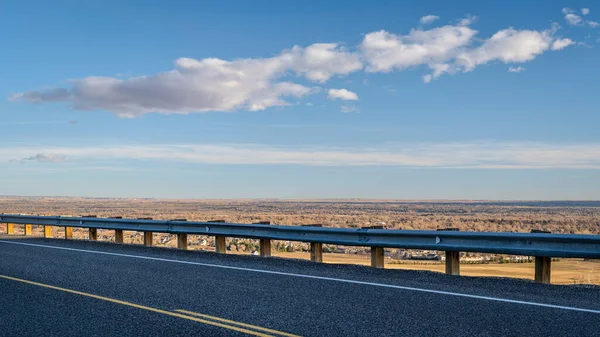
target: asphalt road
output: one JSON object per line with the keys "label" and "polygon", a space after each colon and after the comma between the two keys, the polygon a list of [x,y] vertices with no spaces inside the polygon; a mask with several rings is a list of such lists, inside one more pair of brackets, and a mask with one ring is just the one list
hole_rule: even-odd
{"label": "asphalt road", "polygon": [[600,287],[543,285],[524,280],[493,278],[454,277],[431,272],[395,270],[378,270],[362,266],[318,264],[296,260],[250,256],[225,256],[212,253],[81,241],[31,238],[0,235],[0,336],[184,336],[456,336],[598,336],[600,332]]}

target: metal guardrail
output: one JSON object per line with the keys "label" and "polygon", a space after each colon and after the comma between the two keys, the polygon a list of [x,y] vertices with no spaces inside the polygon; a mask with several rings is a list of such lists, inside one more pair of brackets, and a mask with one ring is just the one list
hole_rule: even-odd
{"label": "metal guardrail", "polygon": [[310,242],[313,261],[322,262],[322,244],[372,247],[372,266],[383,267],[383,248],[395,248],[446,251],[446,273],[459,275],[459,252],[474,252],[536,256],[536,280],[546,283],[550,280],[550,257],[579,258],[600,258],[600,236],[588,235],[533,233],[469,232],[447,231],[390,230],[365,228],[360,229],[270,225],[262,224],[245,224],[218,222],[195,222],[179,220],[153,220],[83,217],[42,216],[5,214],[0,214],[0,223],[15,224],[90,228],[90,238],[95,239],[97,229],[115,230],[120,234],[122,243],[122,231],[139,231],[147,233],[146,245],[152,245],[151,234],[155,232],[162,233],[179,234],[179,248],[187,247],[187,234],[216,236],[217,252],[225,253],[225,237],[261,239],[261,256],[270,256],[270,240]]}

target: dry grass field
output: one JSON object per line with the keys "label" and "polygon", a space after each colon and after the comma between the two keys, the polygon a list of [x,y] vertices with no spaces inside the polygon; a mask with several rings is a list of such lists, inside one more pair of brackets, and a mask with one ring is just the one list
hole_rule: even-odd
{"label": "dry grass field", "polygon": [[[319,224],[329,227],[346,227],[355,228],[374,225],[381,225],[389,229],[432,229],[452,227],[467,231],[529,232],[533,229],[549,230],[554,233],[600,234],[600,202],[528,202],[412,201],[324,200],[319,201],[273,200],[176,200],[65,198],[39,197],[0,197],[0,212],[48,215],[96,215],[100,217],[121,216],[126,218],[151,217],[158,219],[185,218],[189,220],[204,221],[220,219],[230,222],[248,223],[263,221],[284,225]],[[586,261],[579,259],[563,259],[553,262],[552,284],[600,284],[600,262]],[[461,264],[461,274],[467,276],[489,276],[533,279],[534,263],[490,263],[486,264]],[[445,266],[437,261],[409,261],[386,257],[386,268],[425,270],[443,272]],[[368,247],[352,254],[324,253],[324,262],[329,263],[369,265]],[[306,244],[277,242],[272,255],[286,258],[309,259]],[[229,239],[228,245],[231,254],[249,254],[257,248],[256,240],[237,241]],[[190,236],[190,249],[213,250],[211,237]],[[157,246],[176,247],[174,236],[156,234],[154,240]],[[131,244],[142,244],[143,240],[141,233],[125,232],[125,242]],[[112,242],[114,233],[110,231],[99,231],[99,240]],[[74,239],[87,239],[87,231],[74,229]],[[64,236],[62,228],[53,228],[53,237]],[[33,235],[42,236],[41,228],[34,226]],[[22,226],[16,226],[16,235],[23,235]],[[5,232],[5,226],[0,224],[0,232]]]}

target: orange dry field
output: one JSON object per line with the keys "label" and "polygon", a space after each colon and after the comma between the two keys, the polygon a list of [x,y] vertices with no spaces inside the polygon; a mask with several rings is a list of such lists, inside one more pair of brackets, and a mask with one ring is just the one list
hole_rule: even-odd
{"label": "orange dry field", "polygon": [[[585,261],[582,259],[560,259],[562,260],[552,262],[552,269],[551,282],[554,284],[591,284],[600,285],[600,261]],[[533,279],[534,273],[534,263],[507,263],[505,264],[461,264],[461,276],[468,276],[512,277],[514,278]],[[324,254],[324,263],[370,265],[370,259],[367,257],[359,257],[343,254]],[[385,268],[394,269],[424,270],[444,273],[445,269],[445,264],[391,264],[386,260]],[[310,259],[309,253],[288,253],[274,252],[274,256],[289,258]]]}
{"label": "orange dry field", "polygon": [[[533,230],[542,230],[554,233],[600,235],[600,201],[457,201],[331,200],[185,200],[82,198],[50,197],[0,197],[0,213],[73,216],[96,215],[100,217],[121,216],[125,218],[149,217],[166,220],[183,218],[192,221],[206,221],[220,219],[228,222],[249,223],[268,220],[271,224],[286,225],[321,224],[325,227],[356,228],[377,225],[385,229],[432,230],[451,227],[463,231],[506,232],[529,232]],[[552,284],[600,284],[600,262],[580,259],[562,259],[552,262]],[[487,276],[532,279],[534,274],[534,263],[491,263],[487,264],[461,264],[461,276]],[[324,263],[370,265],[369,248],[362,247],[351,253],[324,253]],[[443,272],[446,266],[436,261],[418,261],[395,258],[386,257],[386,268],[425,270]],[[286,242],[273,242],[273,255],[286,258],[309,259],[306,243]],[[227,239],[228,254],[249,254],[257,249],[257,240]],[[214,251],[212,237],[189,236],[189,249]],[[174,237],[164,234],[154,234],[154,245],[174,248],[176,244]],[[141,233],[125,232],[125,244],[142,244],[143,240]],[[114,231],[98,231],[99,241],[114,241]],[[73,229],[74,239],[87,239],[87,229]],[[55,226],[52,231],[55,238],[64,238],[64,229]],[[33,236],[42,236],[40,226],[33,226]],[[15,227],[15,235],[23,235],[22,225]],[[6,233],[6,226],[0,223],[0,233]]]}

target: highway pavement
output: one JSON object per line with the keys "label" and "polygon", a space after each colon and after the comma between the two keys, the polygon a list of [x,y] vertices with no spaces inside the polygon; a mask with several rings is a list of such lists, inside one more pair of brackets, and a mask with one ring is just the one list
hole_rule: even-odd
{"label": "highway pavement", "polygon": [[398,270],[382,270],[359,266],[320,264],[297,260],[251,256],[220,255],[213,253],[72,240],[48,239],[0,235],[0,336],[461,336],[600,336],[600,287],[544,285],[518,279],[459,277],[430,272]]}

